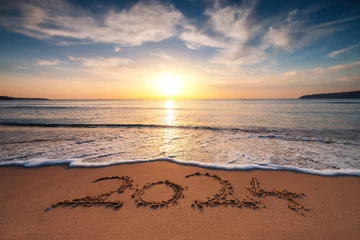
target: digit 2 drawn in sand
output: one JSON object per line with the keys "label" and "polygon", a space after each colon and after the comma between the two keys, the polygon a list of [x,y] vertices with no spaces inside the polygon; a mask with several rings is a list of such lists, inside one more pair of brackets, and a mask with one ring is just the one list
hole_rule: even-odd
{"label": "digit 2 drawn in sand", "polygon": [[104,206],[116,208],[120,208],[123,204],[123,202],[115,200],[111,201],[106,199],[108,199],[114,192],[123,193],[126,189],[127,188],[132,188],[132,184],[133,180],[130,177],[126,176],[114,176],[110,177],[106,177],[100,178],[92,182],[93,183],[94,183],[107,180],[118,180],[123,181],[123,183],[120,187],[116,189],[106,193],[102,193],[96,196],[87,196],[82,198],[78,198],[71,200],[67,200],[56,203],[51,205],[47,210],[50,210],[60,206],[74,206],[72,207],[81,206],[87,207],[94,206]]}

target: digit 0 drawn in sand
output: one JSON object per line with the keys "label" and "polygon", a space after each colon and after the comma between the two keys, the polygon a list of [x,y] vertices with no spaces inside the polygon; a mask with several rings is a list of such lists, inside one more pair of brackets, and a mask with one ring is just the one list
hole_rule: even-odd
{"label": "digit 0 drawn in sand", "polygon": [[[142,206],[146,207],[147,206],[154,209],[167,206],[171,204],[176,205],[180,199],[184,197],[183,193],[184,189],[182,186],[172,182],[168,180],[165,181],[161,181],[150,183],[145,184],[141,189],[135,189],[135,193],[130,196],[135,199],[135,203],[136,203],[138,207]],[[173,196],[170,199],[161,201],[153,201],[147,200],[143,198],[144,192],[157,185],[161,185],[164,184],[167,186],[172,188],[174,192]]]}

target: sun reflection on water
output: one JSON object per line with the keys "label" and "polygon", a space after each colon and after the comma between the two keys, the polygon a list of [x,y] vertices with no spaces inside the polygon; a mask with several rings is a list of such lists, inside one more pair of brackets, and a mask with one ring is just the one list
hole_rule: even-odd
{"label": "sun reflection on water", "polygon": [[[163,157],[174,157],[178,155],[181,151],[181,147],[180,141],[181,143],[181,137],[179,131],[179,129],[173,128],[165,128],[161,131],[163,131],[163,143],[161,147],[160,148]],[[175,104],[173,100],[169,99],[167,99],[165,105],[165,117],[164,122],[168,125],[176,125],[176,115]]]}
{"label": "sun reflection on water", "polygon": [[166,123],[169,125],[174,125],[175,123],[175,111],[174,109],[175,105],[173,100],[169,99],[166,102]]}

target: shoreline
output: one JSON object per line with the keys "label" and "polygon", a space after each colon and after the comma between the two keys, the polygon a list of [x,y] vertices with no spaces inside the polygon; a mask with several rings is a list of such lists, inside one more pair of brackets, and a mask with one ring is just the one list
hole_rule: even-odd
{"label": "shoreline", "polygon": [[[360,212],[360,178],[356,176],[321,176],[297,172],[276,170],[222,170],[188,166],[162,161],[131,164],[125,164],[96,168],[75,168],[64,165],[27,168],[16,166],[0,167],[0,189],[4,194],[0,196],[0,202],[3,209],[0,214],[0,235],[5,239],[106,239],[243,239],[302,239],[306,238],[317,239],[355,239],[360,233],[358,228]],[[168,180],[182,187],[184,198],[179,198],[177,204],[154,209],[147,206],[137,207],[131,195],[135,193],[135,189],[126,188],[122,194],[114,193],[107,199],[124,203],[119,209],[101,206],[84,207],[62,206],[46,211],[50,206],[58,202],[105,193],[118,188],[121,184],[118,179],[114,179],[92,183],[96,179],[114,176],[130,176],[134,188],[140,188],[148,183]],[[204,176],[184,177],[198,172],[217,176],[233,185],[233,196],[227,195],[227,200],[232,198],[261,200],[263,204],[258,210],[244,206],[240,208],[222,205],[214,206],[205,206],[201,209],[191,206],[195,200],[206,201],[207,197],[217,194],[222,185],[214,179]],[[272,196],[260,197],[254,196],[247,190],[253,177],[259,181],[259,188],[267,191],[274,188],[280,191],[284,189],[297,193],[305,193],[306,196],[295,200],[311,210],[302,214],[289,208],[287,200]],[[163,202],[175,194],[172,188],[157,184],[146,190],[145,197],[148,201]]]}
{"label": "shoreline", "polygon": [[16,161],[0,162],[0,168],[5,167],[35,168],[57,166],[65,166],[71,168],[94,168],[92,169],[134,164],[165,162],[185,166],[190,166],[202,168],[210,170],[231,171],[281,171],[299,173],[321,176],[335,177],[336,176],[349,176],[360,177],[360,170],[352,169],[340,169],[334,170],[328,169],[324,170],[308,169],[293,166],[269,165],[249,165],[245,166],[233,165],[214,165],[210,163],[205,163],[193,161],[183,161],[172,158],[155,158],[157,159],[134,160],[130,160],[122,162],[102,162],[96,163],[92,162],[88,163],[72,159],[56,161],[52,160],[39,161],[35,160],[25,161]]}

